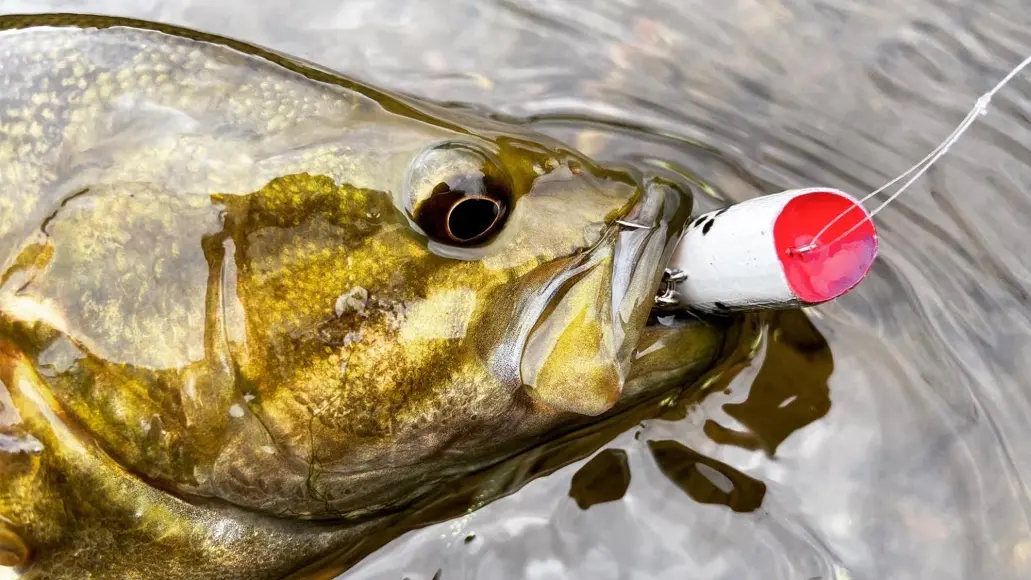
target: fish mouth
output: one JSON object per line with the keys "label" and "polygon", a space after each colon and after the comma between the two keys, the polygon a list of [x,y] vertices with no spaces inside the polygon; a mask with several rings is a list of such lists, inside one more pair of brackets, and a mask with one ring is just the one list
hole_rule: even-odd
{"label": "fish mouth", "polygon": [[612,326],[623,330],[624,336],[616,358],[624,372],[618,401],[621,405],[645,395],[688,384],[703,374],[717,361],[726,339],[727,318],[714,319],[689,312],[671,299],[676,284],[686,276],[683,272],[670,267],[673,256],[692,219],[693,195],[688,185],[653,176],[642,180],[640,200],[625,215],[616,221],[615,257],[612,266]]}
{"label": "fish mouth", "polygon": [[636,198],[628,210],[610,223],[598,244],[588,251],[555,264],[557,269],[545,274],[548,280],[525,307],[536,314],[519,332],[518,380],[535,401],[547,408],[593,416],[606,412],[619,402],[630,379],[640,374],[634,370],[640,360],[639,346],[646,343],[653,362],[658,351],[667,368],[698,365],[693,361],[677,362],[674,349],[664,347],[691,339],[679,328],[671,331],[681,339],[669,342],[670,336],[656,342],[656,331],[648,328],[656,309],[656,294],[663,282],[667,266],[690,220],[692,196],[687,187],[660,177],[649,177],[641,180]]}
{"label": "fish mouth", "polygon": [[[615,221],[616,233],[612,270],[612,327],[624,329],[628,336],[639,333],[646,325],[655,326],[657,316],[675,314],[670,301],[665,298],[672,287],[684,274],[669,268],[674,252],[691,220],[692,194],[688,186],[660,177],[651,177],[643,179],[639,201],[623,216]],[[624,350],[636,349],[636,340],[624,340]]]}

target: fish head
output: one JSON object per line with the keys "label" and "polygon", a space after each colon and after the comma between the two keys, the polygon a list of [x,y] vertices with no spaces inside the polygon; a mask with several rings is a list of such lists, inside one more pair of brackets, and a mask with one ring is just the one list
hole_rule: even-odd
{"label": "fish head", "polygon": [[[238,295],[247,318],[247,347],[260,349],[242,369],[258,396],[255,412],[281,448],[305,466],[316,465],[318,493],[343,510],[388,505],[429,490],[444,478],[471,471],[531,446],[536,440],[585,424],[661,388],[682,385],[711,366],[722,341],[721,328],[697,320],[657,321],[655,300],[667,262],[689,219],[693,199],[687,183],[599,165],[557,142],[517,126],[463,118],[463,131],[442,135],[437,127],[397,160],[398,188],[355,188],[306,176],[284,178],[249,196],[225,200],[237,243]],[[305,192],[321,188],[327,199],[320,201]],[[259,460],[247,470],[264,471]]]}

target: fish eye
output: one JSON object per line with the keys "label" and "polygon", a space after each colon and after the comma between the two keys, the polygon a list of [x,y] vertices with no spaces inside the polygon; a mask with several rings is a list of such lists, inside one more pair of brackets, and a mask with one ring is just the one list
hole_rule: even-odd
{"label": "fish eye", "polygon": [[512,201],[511,180],[496,159],[487,152],[465,144],[447,144],[427,150],[412,164],[407,185],[408,207],[416,222],[428,236],[439,242],[457,246],[476,246],[490,241],[502,228],[509,214]]}

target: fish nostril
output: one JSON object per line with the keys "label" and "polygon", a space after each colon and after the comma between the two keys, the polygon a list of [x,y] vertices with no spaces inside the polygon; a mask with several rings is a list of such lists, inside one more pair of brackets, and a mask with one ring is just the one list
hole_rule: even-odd
{"label": "fish nostril", "polygon": [[458,200],[449,211],[447,219],[447,230],[450,237],[459,242],[468,242],[489,233],[498,221],[501,215],[501,207],[498,202],[486,197],[476,197],[470,196]]}

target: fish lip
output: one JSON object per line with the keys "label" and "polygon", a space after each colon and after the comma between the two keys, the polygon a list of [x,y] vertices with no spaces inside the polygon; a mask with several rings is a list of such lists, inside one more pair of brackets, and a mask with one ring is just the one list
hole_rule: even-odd
{"label": "fish lip", "polygon": [[646,177],[641,180],[639,200],[613,224],[616,236],[612,269],[611,308],[613,329],[622,331],[623,336],[616,337],[620,342],[618,359],[621,366],[628,367],[640,335],[656,305],[655,299],[667,267],[677,245],[690,222],[693,197],[688,185],[661,177]]}

